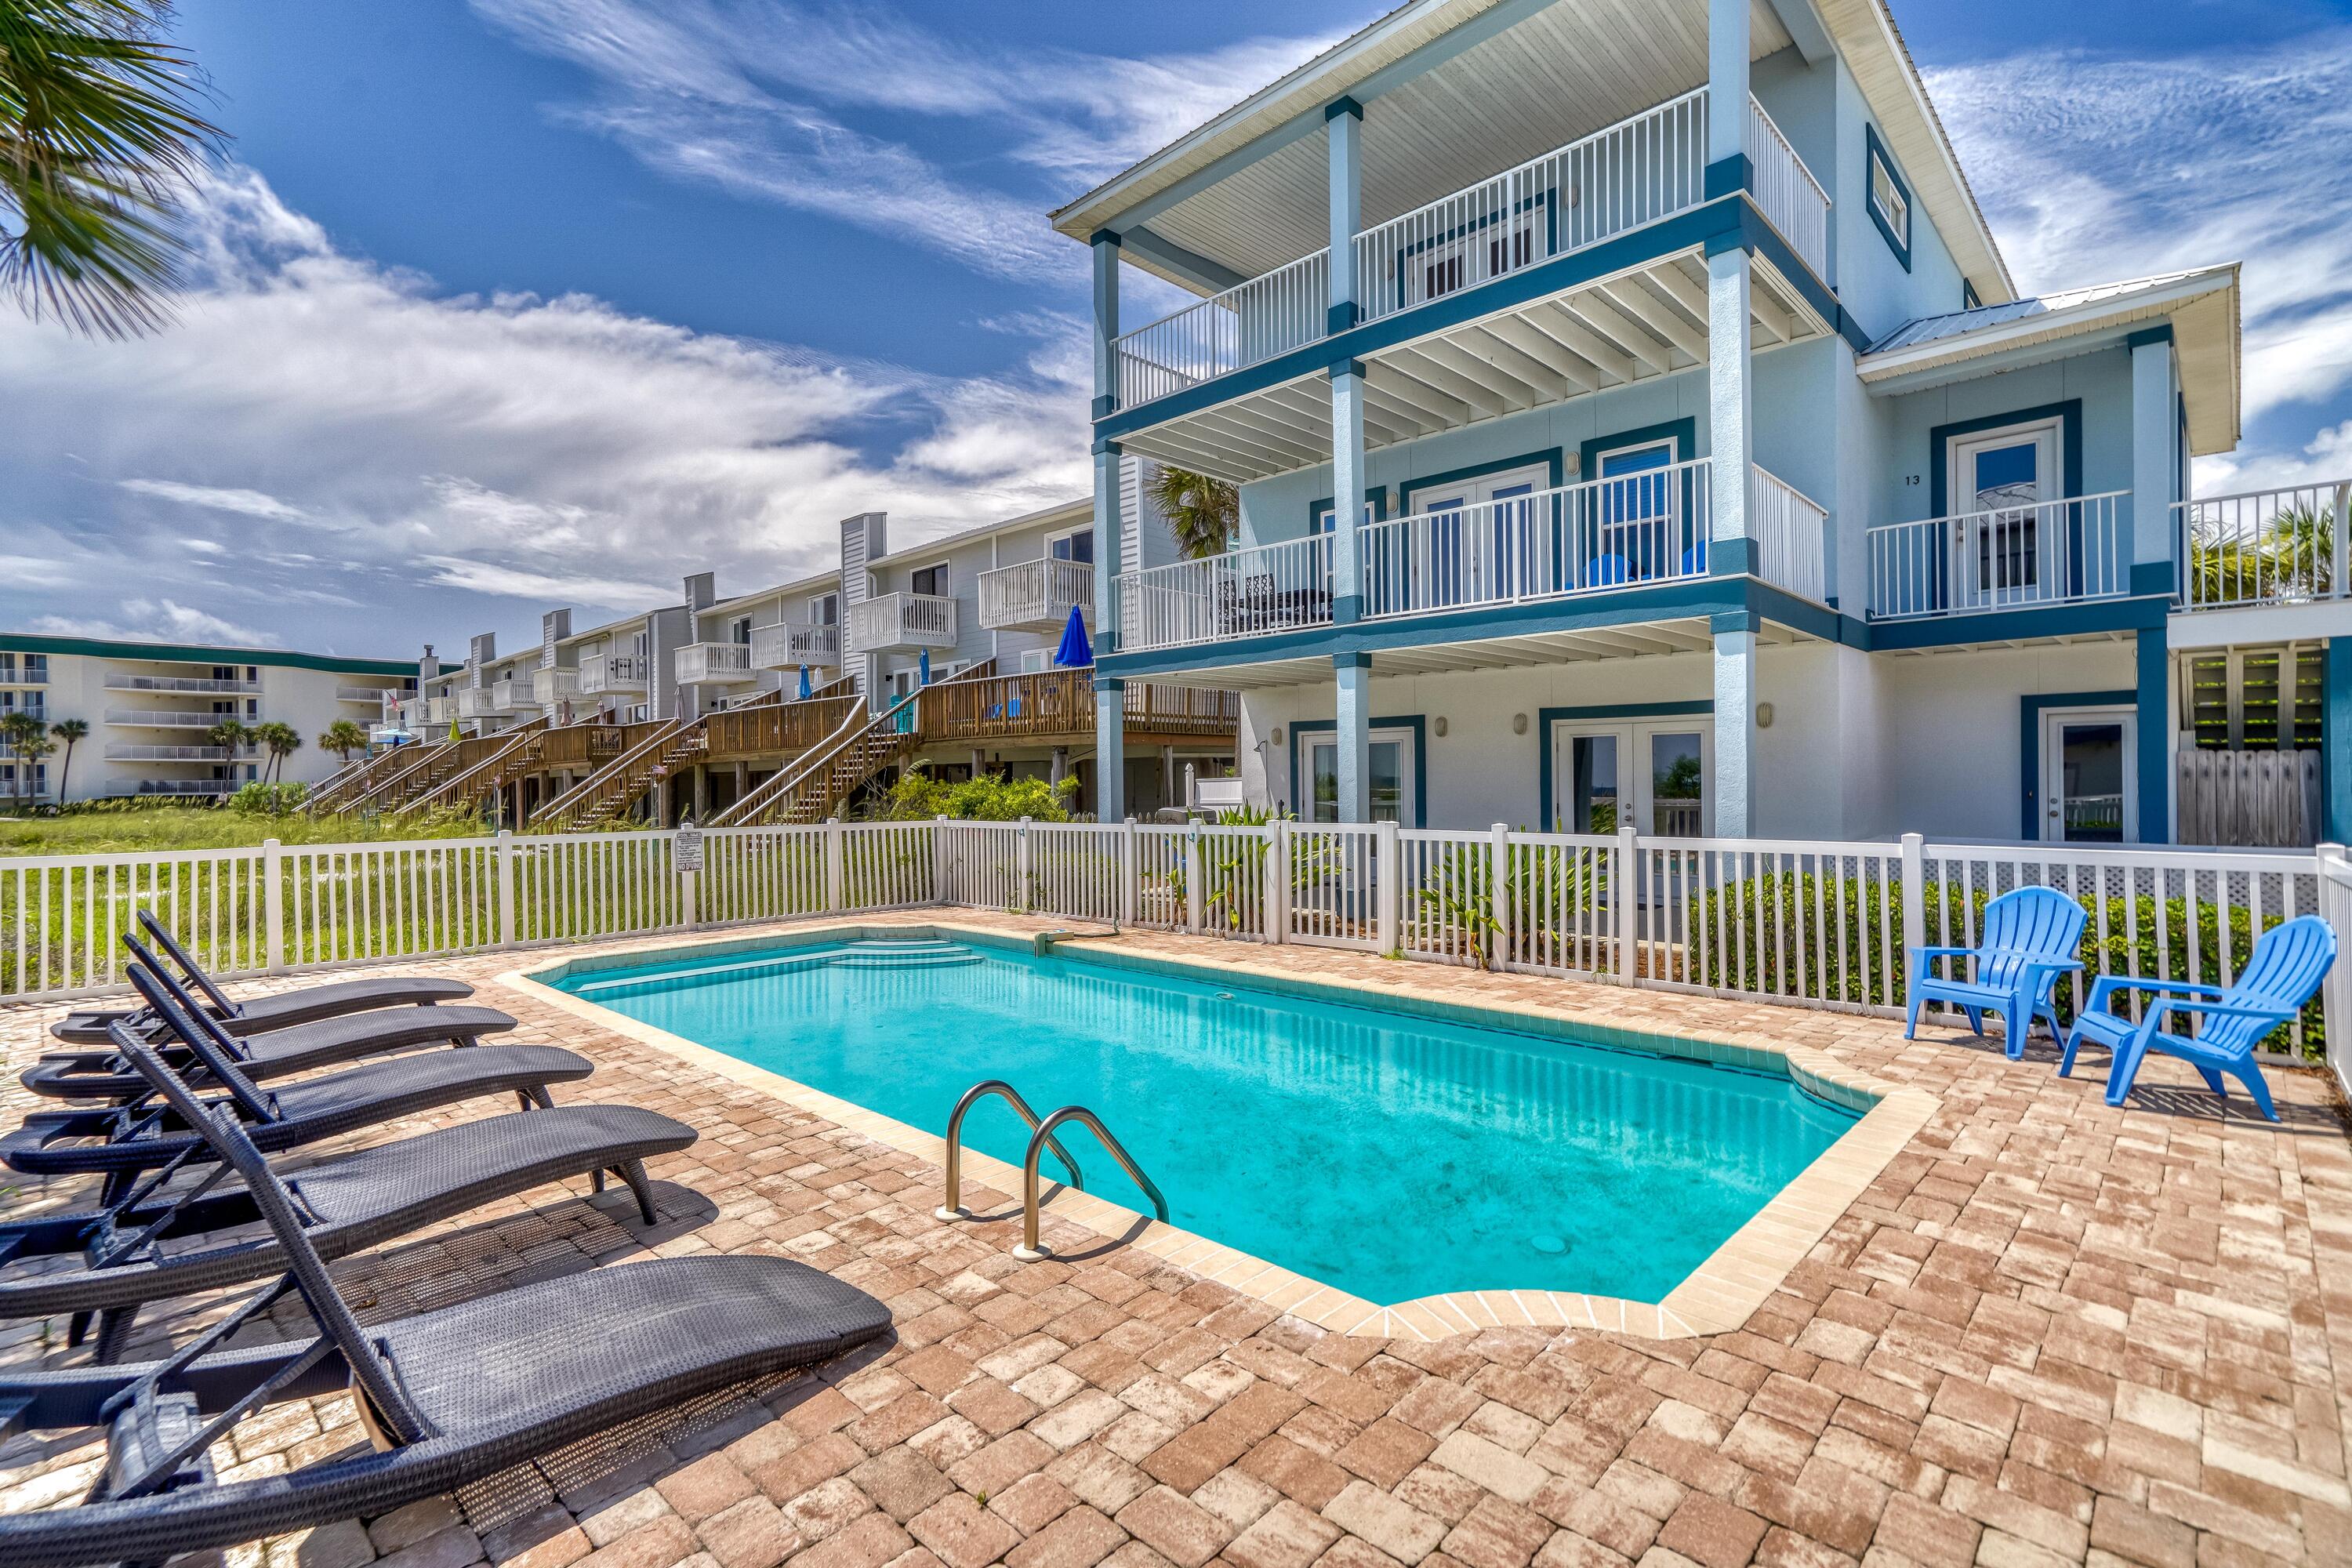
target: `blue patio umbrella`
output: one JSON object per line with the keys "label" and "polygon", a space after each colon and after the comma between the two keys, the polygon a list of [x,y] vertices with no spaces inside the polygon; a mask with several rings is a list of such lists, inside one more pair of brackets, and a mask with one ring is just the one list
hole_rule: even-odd
{"label": "blue patio umbrella", "polygon": [[813,689],[810,668],[805,663],[799,667],[798,700],[808,700],[813,698]]}
{"label": "blue patio umbrella", "polygon": [[1089,668],[1095,661],[1086,627],[1081,607],[1074,605],[1055,657],[1055,665],[1064,668]]}
{"label": "blue patio umbrella", "polygon": [[931,681],[930,664],[928,649],[919,650],[919,686],[928,686]]}

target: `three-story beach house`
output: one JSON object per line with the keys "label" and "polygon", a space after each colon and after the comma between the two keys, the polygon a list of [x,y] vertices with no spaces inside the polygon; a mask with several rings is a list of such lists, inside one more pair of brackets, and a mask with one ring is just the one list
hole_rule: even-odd
{"label": "three-story beach house", "polygon": [[[1240,689],[1238,754],[1251,796],[1308,819],[1846,838],[1910,830],[1989,839],[2285,843],[2352,834],[2348,727],[2344,488],[2191,502],[2189,461],[2239,441],[2239,295],[2235,265],[2021,297],[1885,5],[1862,0],[1413,0],[1053,215],[1094,256],[1098,722],[1116,737],[1122,681]],[[1159,564],[1124,560],[1117,521],[1122,458],[1142,455],[1237,484],[1242,537],[1224,556]],[[1199,298],[1171,312],[1122,309],[1143,274]]]}

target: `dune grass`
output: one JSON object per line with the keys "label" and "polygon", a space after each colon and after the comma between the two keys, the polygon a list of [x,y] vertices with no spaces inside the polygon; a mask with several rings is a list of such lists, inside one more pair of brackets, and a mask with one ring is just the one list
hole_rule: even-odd
{"label": "dune grass", "polygon": [[366,842],[472,837],[491,831],[479,817],[444,812],[391,818],[253,814],[221,808],[153,805],[134,809],[82,811],[52,816],[0,816],[0,856],[58,856],[254,847],[273,837],[287,844]]}

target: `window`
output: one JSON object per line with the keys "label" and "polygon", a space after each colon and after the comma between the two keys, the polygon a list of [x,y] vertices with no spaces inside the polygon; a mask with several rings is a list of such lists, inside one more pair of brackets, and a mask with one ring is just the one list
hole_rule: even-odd
{"label": "window", "polygon": [[1052,538],[1048,541],[1047,549],[1049,557],[1055,560],[1091,564],[1094,559],[1092,529],[1088,528]]}
{"label": "window", "polygon": [[949,565],[944,563],[916,569],[909,574],[909,591],[916,595],[947,597],[950,591]]}
{"label": "window", "polygon": [[1865,126],[1867,165],[1867,205],[1871,216],[1907,272],[1911,265],[1910,198],[1907,187],[1873,127]]}
{"label": "window", "polygon": [[1963,279],[1962,310],[1973,310],[1982,308],[1982,301],[1971,281]]}
{"label": "window", "polygon": [[2321,647],[2291,647],[2215,649],[2184,657],[2183,723],[2200,750],[2299,751],[2320,747],[2324,687]]}
{"label": "window", "polygon": [[729,640],[738,645],[748,645],[751,639],[751,617],[747,616],[732,618],[729,624]]}
{"label": "window", "polygon": [[24,659],[24,681],[27,684],[45,684],[47,679],[47,656],[44,654],[26,654]]}
{"label": "window", "polygon": [[838,595],[827,594],[812,597],[808,602],[808,610],[811,624],[821,626],[835,626],[838,620]]}

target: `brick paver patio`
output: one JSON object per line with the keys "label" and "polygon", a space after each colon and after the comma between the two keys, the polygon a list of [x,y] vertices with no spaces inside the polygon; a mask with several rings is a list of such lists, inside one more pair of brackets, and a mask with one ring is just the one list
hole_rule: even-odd
{"label": "brick paver patio", "polygon": [[[546,1190],[334,1269],[364,1317],[381,1320],[566,1270],[712,1250],[779,1252],[832,1271],[889,1302],[898,1337],[886,1351],[823,1372],[516,1517],[470,1516],[450,1499],[230,1552],[238,1563],[549,1568],[1539,1568],[1926,1565],[2352,1563],[2347,1428],[2352,1413],[2352,1159],[2339,1107],[2316,1074],[2274,1074],[2286,1122],[2273,1130],[2238,1100],[2226,1118],[2187,1072],[2152,1068],[2132,1108],[2104,1106],[2104,1063],[2061,1081],[2044,1045],[2021,1064],[1951,1034],[1910,1043],[1886,1021],[1394,963],[1324,949],[1248,949],[1250,961],[1385,988],[1574,1010],[1621,1026],[1800,1042],[1938,1098],[1940,1110],[1738,1331],[1665,1342],[1585,1331],[1498,1329],[1423,1344],[1329,1333],[1049,1215],[1060,1258],[1021,1265],[1005,1194],[966,1186],[980,1225],[937,1222],[938,1170],[773,1098],[501,987],[512,953],[411,966],[461,976],[523,1021],[516,1038],[562,1043],[597,1060],[597,1076],[561,1098],[644,1104],[696,1125],[701,1142],[656,1167],[665,1223],[646,1234],[623,1193],[592,1202]],[[268,1473],[342,1449],[358,1436],[346,1397],[274,1407],[217,1458],[226,1476]],[[96,1446],[27,1437],[0,1449],[0,1510],[75,1499],[97,1471]],[[0,1361],[69,1364],[58,1323],[10,1327]],[[0,1008],[0,1041],[21,1066],[57,1007]],[[20,1183],[19,1211],[85,1199],[78,1184]],[[1206,939],[1123,938],[1175,956],[1234,956]],[[184,1337],[209,1302],[147,1324]],[[305,1331],[289,1307],[266,1331]]]}

